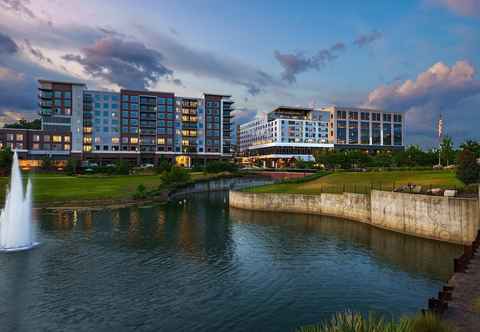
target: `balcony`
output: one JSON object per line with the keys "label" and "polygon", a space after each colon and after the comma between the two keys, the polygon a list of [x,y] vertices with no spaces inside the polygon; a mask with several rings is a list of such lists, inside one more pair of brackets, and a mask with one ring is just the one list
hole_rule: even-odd
{"label": "balcony", "polygon": [[44,99],[52,99],[53,97],[53,92],[49,91],[39,91],[38,96],[39,98]]}
{"label": "balcony", "polygon": [[51,108],[41,108],[39,111],[39,115],[45,116],[49,116],[52,115],[52,111]]}

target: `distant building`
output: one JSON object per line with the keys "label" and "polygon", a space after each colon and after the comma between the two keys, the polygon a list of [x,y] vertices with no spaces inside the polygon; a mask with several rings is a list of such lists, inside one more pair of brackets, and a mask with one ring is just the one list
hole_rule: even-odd
{"label": "distant building", "polygon": [[259,118],[238,126],[239,157],[243,157],[243,163],[259,163],[264,166],[275,167],[287,166],[296,160],[313,161],[315,151],[321,149],[362,149],[367,151],[404,149],[404,119],[403,114],[377,110],[358,108],[330,107],[319,109],[292,107],[282,106]]}
{"label": "distant building", "polygon": [[[20,156],[24,167],[35,166],[42,157],[49,156],[63,163],[71,157],[83,160],[94,160],[101,163],[109,163],[119,159],[129,160],[132,164],[149,163],[157,163],[160,158],[166,158],[188,167],[194,162],[203,163],[210,159],[228,159],[232,158],[231,126],[233,106],[234,102],[229,95],[204,94],[201,98],[180,97],[171,92],[123,90],[117,92],[88,90],[85,84],[79,83],[39,80],[39,112],[42,123],[42,130],[35,134],[31,131],[11,129],[0,129],[0,145],[9,146],[22,152]],[[62,141],[48,143],[44,141],[48,136],[56,138],[60,136]],[[32,135],[39,135],[43,137],[38,143],[28,139]],[[25,136],[25,140],[17,139],[17,134]],[[59,143],[63,144],[59,155]]]}

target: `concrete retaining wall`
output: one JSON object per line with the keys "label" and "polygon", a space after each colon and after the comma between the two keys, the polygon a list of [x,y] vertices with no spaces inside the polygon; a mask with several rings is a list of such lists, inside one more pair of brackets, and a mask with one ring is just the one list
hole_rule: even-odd
{"label": "concrete retaining wall", "polygon": [[480,226],[479,200],[475,199],[465,199],[400,193],[379,191],[373,191],[369,194],[355,194],[351,193],[310,195],[262,193],[253,193],[234,191],[230,191],[229,202],[231,207],[253,210],[328,215],[370,224],[374,226],[416,236],[460,244],[468,244],[473,241]]}

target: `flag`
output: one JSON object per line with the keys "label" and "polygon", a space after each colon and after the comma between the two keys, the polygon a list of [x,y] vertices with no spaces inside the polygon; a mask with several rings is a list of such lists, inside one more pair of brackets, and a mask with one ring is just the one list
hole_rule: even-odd
{"label": "flag", "polygon": [[438,121],[438,136],[440,139],[443,135],[443,120],[441,114]]}

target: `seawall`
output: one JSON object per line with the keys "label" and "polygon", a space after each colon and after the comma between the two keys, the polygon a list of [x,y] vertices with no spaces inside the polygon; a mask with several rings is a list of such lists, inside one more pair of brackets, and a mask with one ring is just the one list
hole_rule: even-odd
{"label": "seawall", "polygon": [[335,194],[324,193],[317,195],[286,194],[270,193],[255,193],[235,191],[230,191],[229,201],[230,207],[253,210],[327,215],[365,223],[381,228],[420,237],[459,244],[470,244],[475,238],[480,225],[479,201],[474,199],[447,197],[379,191],[374,190],[369,194],[355,194],[351,193]]}

